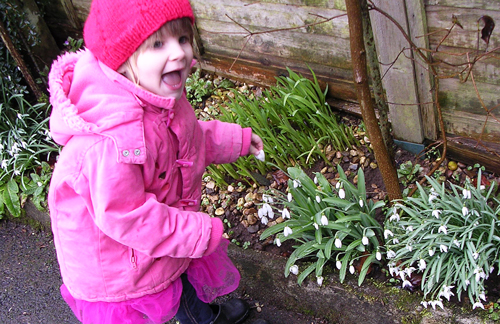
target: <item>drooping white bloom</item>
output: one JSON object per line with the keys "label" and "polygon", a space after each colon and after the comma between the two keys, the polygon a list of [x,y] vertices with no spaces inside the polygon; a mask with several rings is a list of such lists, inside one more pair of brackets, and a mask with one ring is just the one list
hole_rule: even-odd
{"label": "drooping white bloom", "polygon": [[284,231],[284,236],[287,237],[287,236],[292,234],[293,233],[292,229],[288,226],[285,226]]}
{"label": "drooping white bloom", "polygon": [[399,243],[399,239],[395,238],[392,240],[392,241],[394,245]]}
{"label": "drooping white bloom", "polygon": [[261,161],[265,161],[265,154],[264,150],[260,150],[262,151],[257,152],[257,154],[255,154],[255,158]]}
{"label": "drooping white bloom", "polygon": [[316,196],[316,200],[318,204],[319,202],[320,204],[321,200],[320,196]]}
{"label": "drooping white bloom", "polygon": [[408,280],[404,280],[402,284],[402,287],[403,289],[407,287],[411,288],[412,286],[411,282]]}
{"label": "drooping white bloom", "polygon": [[317,223],[313,223],[313,227],[314,226],[316,230],[319,230],[319,225]]}
{"label": "drooping white bloom", "polygon": [[360,198],[359,203],[359,204],[362,209],[364,205],[364,201],[361,199]]}
{"label": "drooping white bloom", "polygon": [[454,293],[450,290],[455,287],[453,286],[449,286],[443,285],[442,289],[439,294],[439,297],[444,297],[449,301],[451,296],[454,296]]}
{"label": "drooping white bloom", "polygon": [[484,185],[480,185],[480,190],[485,190],[486,188],[486,186]]}
{"label": "drooping white bloom", "polygon": [[396,255],[396,253],[392,250],[388,250],[387,253],[387,258],[390,259],[394,258]]}
{"label": "drooping white bloom", "polygon": [[340,188],[341,184],[341,183],[342,182],[338,181],[335,186],[336,189],[338,190]]}
{"label": "drooping white bloom", "polygon": [[345,196],[345,192],[344,189],[341,188],[338,193],[339,197],[339,198],[344,199],[346,195]]}
{"label": "drooping white bloom", "polygon": [[408,245],[406,245],[407,250],[410,252],[412,252],[413,248],[409,243]]}
{"label": "drooping white bloom", "polygon": [[290,203],[293,199],[293,197],[291,193],[288,193],[287,198]]}
{"label": "drooping white bloom", "polygon": [[355,273],[355,269],[353,265],[350,265],[349,270],[350,273],[353,274]]}
{"label": "drooping white bloom", "polygon": [[439,217],[441,213],[441,211],[439,210],[434,210],[432,213],[432,215],[438,219],[439,219]]}
{"label": "drooping white bloom", "polygon": [[393,232],[388,229],[387,228],[384,232],[384,238],[387,239],[388,239],[389,236],[393,237],[394,236]]}
{"label": "drooping white bloom", "polygon": [[334,243],[336,247],[336,248],[340,249],[342,246],[342,241],[338,238],[336,238]]}
{"label": "drooping white bloom", "polygon": [[316,185],[318,184],[318,178],[315,176],[313,180]]}
{"label": "drooping white bloom", "polygon": [[290,273],[295,274],[293,275],[298,275],[299,271],[299,269],[297,265],[292,265],[290,268]]}
{"label": "drooping white bloom", "polygon": [[426,269],[426,263],[424,259],[420,259],[419,262],[419,270],[422,271]]}
{"label": "drooping white bloom", "polygon": [[416,270],[414,267],[408,267],[404,269],[404,272],[409,276],[407,277],[411,277],[412,273]]}
{"label": "drooping white bloom", "polygon": [[294,181],[293,179],[293,184],[294,188],[297,188],[301,186],[301,184],[300,180],[296,179]]}
{"label": "drooping white bloom", "polygon": [[267,225],[269,221],[267,217],[265,216],[264,215],[261,219],[261,223],[264,225]]}
{"label": "drooping white bloom", "polygon": [[389,221],[393,222],[394,221],[398,222],[400,221],[400,217],[398,213],[395,212],[395,213],[390,216]]}
{"label": "drooping white bloom", "polygon": [[452,242],[459,248],[461,247],[459,246],[461,246],[459,241],[456,239]]}
{"label": "drooping white bloom", "polygon": [[2,159],[1,165],[2,169],[7,169],[8,165],[8,160],[4,159],[3,161]]}
{"label": "drooping white bloom", "polygon": [[469,284],[470,286],[470,281],[467,279],[466,278],[465,283],[464,281],[466,288]]}
{"label": "drooping white bloom", "polygon": [[479,253],[475,252],[474,251],[473,256],[474,260],[477,260],[479,257]]}
{"label": "drooping white bloom", "polygon": [[446,252],[444,253],[448,252],[448,247],[445,245],[441,244],[440,247],[440,252]]}
{"label": "drooping white bloom", "polygon": [[486,301],[486,297],[484,292],[480,294],[479,293],[479,298],[483,300],[484,301]]}
{"label": "drooping white bloom", "polygon": [[433,256],[435,252],[434,249],[429,249],[428,253],[430,254],[428,255],[432,257]]}
{"label": "drooping white bloom", "polygon": [[290,213],[287,208],[284,208],[282,212],[282,218],[285,219],[290,219]]}
{"label": "drooping white bloom", "polygon": [[428,306],[428,302],[426,301],[421,301],[420,304],[425,308],[429,307]]}
{"label": "drooping white bloom", "polygon": [[412,227],[411,225],[407,227],[406,230],[408,232],[413,232],[413,225]]}
{"label": "drooping white bloom", "polygon": [[444,307],[441,300],[434,300],[436,301],[431,301],[429,302],[435,311],[436,307],[436,306],[440,306],[443,310],[444,308]]}
{"label": "drooping white bloom", "polygon": [[37,182],[37,186],[40,187],[43,185],[42,182],[38,181],[40,182]]}
{"label": "drooping white bloom", "polygon": [[319,286],[323,286],[322,285],[324,278],[322,276],[318,276],[317,279],[317,283]]}
{"label": "drooping white bloom", "polygon": [[463,189],[463,198],[466,199],[471,199],[471,191],[467,189]]}
{"label": "drooping white bloom", "polygon": [[369,244],[369,240],[368,237],[364,236],[363,236],[362,240],[362,244],[366,246],[367,245]]}
{"label": "drooping white bloom", "polygon": [[445,225],[441,225],[438,230],[438,233],[444,232],[442,233],[447,234],[447,227]]}
{"label": "drooping white bloom", "polygon": [[492,266],[490,268],[490,273],[494,273],[493,272],[495,268],[496,267]]}
{"label": "drooping white bloom", "polygon": [[266,203],[273,203],[274,201],[272,197],[270,195],[264,194],[263,197],[263,201]]}
{"label": "drooping white bloom", "polygon": [[327,217],[324,214],[323,216],[322,214],[321,219],[320,221],[322,226],[327,226],[329,222]]}
{"label": "drooping white bloom", "polygon": [[382,259],[382,255],[378,250],[376,253],[376,259],[380,261]]}
{"label": "drooping white bloom", "polygon": [[477,267],[474,271],[476,282],[478,282],[481,280],[479,279],[484,279],[486,278],[486,274],[484,272],[482,268]]}
{"label": "drooping white bloom", "polygon": [[281,246],[281,242],[279,238],[275,238],[274,242],[276,246],[280,247]]}
{"label": "drooping white bloom", "polygon": [[339,269],[340,270],[342,266],[342,263],[339,259],[338,261],[337,259],[336,264],[337,269]]}
{"label": "drooping white bloom", "polygon": [[477,302],[473,304],[473,309],[475,309],[477,307],[482,308],[484,311],[484,306],[481,302]]}
{"label": "drooping white bloom", "polygon": [[428,201],[430,203],[438,197],[438,194],[434,192],[431,192],[429,196]]}
{"label": "drooping white bloom", "polygon": [[465,206],[462,208],[462,212],[463,216],[466,216],[469,212],[468,208]]}

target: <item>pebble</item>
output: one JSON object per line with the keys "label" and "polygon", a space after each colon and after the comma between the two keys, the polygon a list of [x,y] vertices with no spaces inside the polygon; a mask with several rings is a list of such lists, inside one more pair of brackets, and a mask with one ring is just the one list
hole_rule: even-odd
{"label": "pebble", "polygon": [[224,215],[225,211],[223,207],[220,207],[216,209],[215,214],[215,215],[220,216]]}
{"label": "pebble", "polygon": [[378,166],[376,163],[372,162],[371,161],[370,166],[372,169],[376,169]]}
{"label": "pebble", "polygon": [[259,230],[259,225],[257,224],[253,225],[252,225],[247,228],[248,232],[252,234],[257,233]]}
{"label": "pebble", "polygon": [[216,184],[215,183],[214,181],[211,181],[206,184],[206,188],[210,189],[214,189]]}

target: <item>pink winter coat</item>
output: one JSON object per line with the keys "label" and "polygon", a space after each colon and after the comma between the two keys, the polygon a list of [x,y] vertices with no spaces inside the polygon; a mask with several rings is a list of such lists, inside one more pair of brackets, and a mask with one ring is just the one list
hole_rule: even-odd
{"label": "pink winter coat", "polygon": [[75,298],[90,301],[118,302],[162,291],[188,268],[191,260],[212,253],[219,244],[223,229],[221,220],[199,212],[202,176],[207,165],[214,163],[228,163],[249,152],[251,131],[237,125],[215,121],[205,122],[197,121],[193,109],[184,96],[177,102],[173,99],[160,97],[138,87],[124,77],[98,61],[89,50],[66,54],[53,64],[49,78],[49,85],[53,110],[50,122],[51,133],[56,142],[64,146],[54,171],[49,192],[49,205],[55,244],[64,283]]}

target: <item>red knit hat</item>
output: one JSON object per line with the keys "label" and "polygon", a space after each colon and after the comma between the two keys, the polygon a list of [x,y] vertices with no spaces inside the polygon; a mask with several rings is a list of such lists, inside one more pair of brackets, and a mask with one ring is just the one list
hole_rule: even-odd
{"label": "red knit hat", "polygon": [[166,22],[180,18],[187,17],[194,23],[194,16],[188,0],[93,0],[91,5],[90,12],[86,21],[83,35],[86,47],[102,62],[114,70],[118,69],[137,49],[146,39],[162,27]]}

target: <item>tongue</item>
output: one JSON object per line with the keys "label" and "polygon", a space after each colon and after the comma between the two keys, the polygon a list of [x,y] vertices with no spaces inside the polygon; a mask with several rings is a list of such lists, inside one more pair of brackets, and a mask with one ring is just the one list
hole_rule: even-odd
{"label": "tongue", "polygon": [[163,76],[163,81],[169,85],[174,86],[174,85],[178,85],[181,81],[180,73],[178,71],[174,71],[169,73],[168,73]]}

